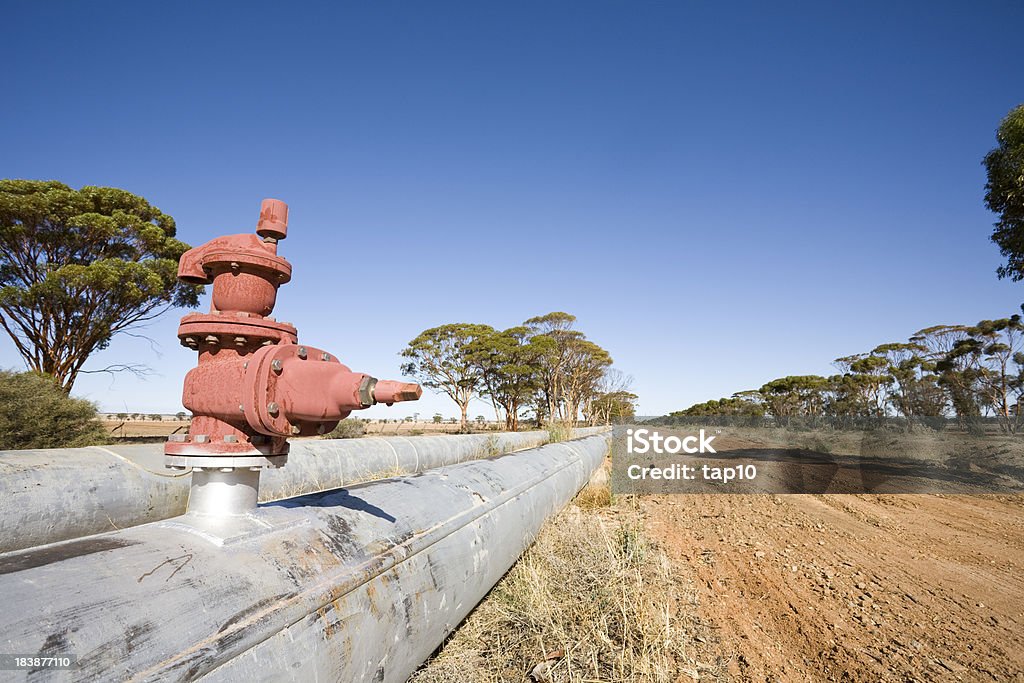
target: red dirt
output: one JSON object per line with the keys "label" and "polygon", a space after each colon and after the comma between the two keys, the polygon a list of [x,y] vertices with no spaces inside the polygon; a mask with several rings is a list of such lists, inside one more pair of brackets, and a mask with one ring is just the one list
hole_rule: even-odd
{"label": "red dirt", "polygon": [[666,550],[682,583],[697,594],[694,618],[709,635],[696,650],[709,671],[723,666],[736,681],[914,681],[919,680],[1024,681],[1024,496],[880,495],[704,495],[641,496],[640,505],[648,532]]}

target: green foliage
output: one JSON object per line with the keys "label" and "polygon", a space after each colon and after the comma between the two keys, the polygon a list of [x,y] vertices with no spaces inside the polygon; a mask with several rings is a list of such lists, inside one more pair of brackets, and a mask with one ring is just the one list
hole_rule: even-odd
{"label": "green foliage", "polygon": [[815,375],[789,376],[777,379],[767,383],[758,390],[768,414],[778,417],[786,417],[798,415],[823,415],[825,404],[823,394],[829,383],[826,378]]}
{"label": "green foliage", "polygon": [[684,410],[670,413],[670,417],[693,417],[716,416],[764,416],[764,407],[759,403],[749,399],[735,396],[734,397],[708,401],[704,403],[696,404]]}
{"label": "green foliage", "polygon": [[1001,123],[997,132],[997,147],[990,151],[984,159],[988,180],[986,186],[985,203],[988,209],[1000,216],[990,239],[1000,247],[1001,254],[1007,258],[1007,262],[998,268],[997,273],[1000,278],[1008,277],[1015,281],[1024,280],[1024,105],[1020,105],[1011,111]]}
{"label": "green foliage", "polygon": [[[477,397],[488,397],[499,415],[504,412],[507,429],[518,430],[520,414],[530,408],[536,409],[539,425],[544,418],[575,423],[582,411],[593,419],[593,401],[602,394],[602,383],[607,377],[612,360],[608,352],[573,328],[575,317],[562,311],[527,320],[523,325],[500,331],[486,325],[463,323],[448,324],[426,330],[414,339],[401,354],[406,360],[402,367],[403,374],[414,378],[427,387],[448,395],[461,409],[463,430],[467,429],[467,411],[470,400]],[[634,398],[616,403],[622,414],[631,409],[636,397],[629,393]]]}
{"label": "green foliage", "polygon": [[567,313],[557,311],[528,319],[524,324],[535,337],[550,339],[550,343],[542,360],[541,383],[541,400],[537,404],[538,422],[543,414],[548,420],[566,419],[569,408],[565,403],[565,379],[571,345],[586,338],[582,332],[572,329],[577,317]]}
{"label": "green foliage", "polygon": [[460,408],[462,415],[462,429],[467,427],[466,414],[470,400],[478,393],[483,383],[483,377],[478,365],[471,359],[472,345],[475,340],[493,334],[494,330],[490,326],[465,323],[456,323],[444,325],[426,330],[410,342],[400,355],[407,360],[401,367],[404,375],[415,378],[422,385],[448,395]]}
{"label": "green foliage", "polygon": [[885,372],[890,384],[888,400],[893,408],[900,414],[908,418],[941,415],[947,402],[934,373],[935,359],[929,356],[928,349],[923,343],[923,338],[913,338],[908,342],[882,344],[871,351],[872,357],[881,359],[884,363]]}
{"label": "green foliage", "polygon": [[334,430],[322,436],[322,438],[329,439],[356,438],[361,437],[365,434],[366,428],[363,420],[356,418],[347,418],[340,421]]}
{"label": "green foliage", "polygon": [[1016,314],[1007,318],[981,321],[965,330],[965,334],[941,360],[936,363],[936,369],[944,373],[944,382],[966,392],[970,398],[971,408],[996,416],[1005,432],[1017,432],[1021,425],[1020,403],[1024,395],[1024,321]]}
{"label": "green foliage", "polygon": [[593,399],[588,410],[594,421],[606,424],[627,422],[635,416],[637,395],[628,391],[621,390],[599,394]]}
{"label": "green foliage", "polygon": [[847,418],[875,418],[899,416],[907,419],[907,424],[919,423],[932,424],[953,412],[963,428],[974,429],[978,417],[993,417],[1004,433],[1017,433],[1024,424],[1024,318],[1017,313],[1006,318],[979,321],[975,326],[941,325],[920,330],[906,342],[882,343],[869,352],[839,358],[834,362],[844,373],[826,378],[817,375],[784,377],[770,381],[756,391],[741,392],[730,398],[698,404],[659,419],[663,424],[682,417],[766,414],[785,424],[795,417],[825,418],[837,427],[852,421]]}
{"label": "green foliage", "polygon": [[468,357],[479,371],[483,383],[482,392],[504,409],[506,417],[506,429],[517,431],[520,409],[527,404],[542,386],[543,360],[551,347],[553,341],[543,336],[531,336],[528,328],[520,326],[482,336],[474,340],[467,349]]}
{"label": "green foliage", "polygon": [[91,354],[106,347],[114,335],[160,314],[169,306],[196,306],[201,287],[180,283],[176,276],[178,259],[190,246],[176,239],[174,220],[140,197],[120,189],[88,186],[76,190],[56,181],[0,180],[0,323],[30,368],[53,376],[67,393]]}
{"label": "green foliage", "polygon": [[4,450],[87,446],[105,442],[105,432],[97,419],[96,407],[89,401],[70,398],[52,378],[35,372],[16,373],[9,371],[0,371],[0,449]]}

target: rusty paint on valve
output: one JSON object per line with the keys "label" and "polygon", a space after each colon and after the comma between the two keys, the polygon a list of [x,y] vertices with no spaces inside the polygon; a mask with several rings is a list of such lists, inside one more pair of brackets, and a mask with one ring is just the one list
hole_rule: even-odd
{"label": "rusty paint on valve", "polygon": [[284,465],[289,435],[311,436],[328,432],[353,411],[381,403],[417,400],[423,393],[419,385],[378,379],[353,371],[327,351],[299,344],[296,327],[271,318],[279,287],[292,279],[292,265],[278,254],[278,242],[287,236],[288,205],[278,199],[265,199],[262,204],[256,234],[240,234],[218,237],[185,253],[180,259],[178,275],[184,282],[213,285],[210,313],[191,313],[183,317],[177,333],[182,345],[198,351],[198,364],[184,379],[183,405],[194,414],[189,434],[184,440],[169,441],[164,448],[169,463],[199,467],[274,467]]}

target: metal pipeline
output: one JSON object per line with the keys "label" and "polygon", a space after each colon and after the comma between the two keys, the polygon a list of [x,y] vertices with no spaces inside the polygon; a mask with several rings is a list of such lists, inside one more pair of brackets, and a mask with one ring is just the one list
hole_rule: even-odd
{"label": "metal pipeline", "polygon": [[481,600],[531,542],[547,517],[565,505],[598,467],[608,450],[608,436],[598,435],[497,457],[262,505],[244,515],[231,517],[195,514],[48,546],[0,555],[0,592],[6,604],[0,614],[0,651],[42,656],[78,655],[74,672],[36,671],[31,680],[60,680],[72,672],[74,680],[218,681],[261,680],[404,681]]}
{"label": "metal pipeline", "polygon": [[[165,468],[162,444],[0,452],[0,553],[143,524],[184,514],[193,477],[190,471],[176,471]],[[293,441],[288,467],[263,471],[260,483],[260,501],[274,500],[437,467],[540,445],[549,439],[546,431],[486,434]],[[603,428],[576,429],[577,437],[595,433]]]}

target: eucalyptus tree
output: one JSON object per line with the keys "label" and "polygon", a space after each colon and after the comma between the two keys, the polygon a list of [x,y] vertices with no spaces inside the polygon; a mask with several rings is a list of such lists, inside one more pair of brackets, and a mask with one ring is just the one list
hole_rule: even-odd
{"label": "eucalyptus tree", "polygon": [[985,202],[987,208],[1000,216],[990,237],[1008,261],[996,270],[1000,278],[1008,277],[1016,281],[1024,279],[1024,104],[1010,111],[1001,123],[997,131],[997,147],[991,150],[984,159],[987,175]]}
{"label": "eucalyptus tree", "polygon": [[981,413],[977,383],[981,375],[975,357],[963,348],[963,343],[970,339],[970,327],[965,325],[936,325],[917,331],[911,340],[923,345],[927,350],[928,357],[933,364],[937,383],[945,392],[956,416],[962,427],[967,426],[965,422],[979,417]]}
{"label": "eucalyptus tree", "polygon": [[767,413],[775,417],[787,419],[794,416],[819,416],[824,414],[829,383],[826,378],[816,375],[807,375],[803,376],[788,376],[776,379],[763,385],[759,390]]}
{"label": "eucalyptus tree", "polygon": [[461,427],[464,431],[468,427],[467,412],[470,401],[479,394],[484,385],[484,379],[480,367],[473,359],[474,342],[495,333],[491,326],[468,323],[454,323],[427,329],[414,338],[400,354],[406,360],[402,365],[403,374],[415,379],[424,386],[446,395],[458,405],[461,413]]}
{"label": "eucalyptus tree", "polygon": [[593,394],[583,401],[583,413],[593,426],[600,422],[607,424],[614,418],[621,420],[627,416],[623,412],[630,409],[629,417],[635,416],[635,403],[638,397],[629,391],[633,383],[633,377],[613,367],[607,367],[596,385]]}
{"label": "eucalyptus tree", "polygon": [[623,389],[599,394],[595,396],[588,402],[585,412],[591,425],[619,423],[635,417],[638,395]]}
{"label": "eucalyptus tree", "polygon": [[[749,417],[763,416],[766,410],[760,401],[760,395],[756,392],[739,392],[731,397],[707,401],[703,403],[695,404],[683,410],[670,413],[668,417],[736,416]],[[740,396],[740,394],[757,394],[757,400],[748,397]]]}
{"label": "eucalyptus tree", "polygon": [[839,393],[834,396],[837,412],[847,412],[852,415],[878,417],[884,414],[888,387],[892,380],[888,372],[888,364],[884,358],[868,353],[862,353],[839,358],[834,361],[834,365],[843,373],[844,380],[833,382],[834,387]]}
{"label": "eucalyptus tree", "polygon": [[562,382],[561,391],[563,419],[573,423],[577,421],[581,408],[596,394],[603,375],[613,362],[610,354],[596,343],[582,338],[571,339],[567,345],[562,368]]}
{"label": "eucalyptus tree", "polygon": [[518,429],[521,410],[529,404],[543,386],[544,358],[549,355],[555,341],[544,335],[531,335],[529,327],[519,326],[478,337],[468,348],[469,357],[481,374],[483,388],[481,392],[489,397],[495,406],[503,410],[506,428],[514,431]]}
{"label": "eucalyptus tree", "polygon": [[549,418],[553,420],[561,416],[564,409],[564,396],[566,365],[572,344],[586,338],[581,331],[573,329],[577,317],[567,313],[557,311],[525,320],[524,324],[534,337],[545,337],[551,341],[542,360],[541,389],[543,404],[539,406],[538,414],[545,409]]}
{"label": "eucalyptus tree", "polygon": [[918,340],[881,344],[871,351],[871,356],[885,360],[885,370],[890,381],[888,397],[889,403],[897,413],[909,419],[921,416],[932,417],[942,415],[946,402],[942,391],[937,382],[937,377],[934,373],[935,361],[930,357],[928,348]]}
{"label": "eucalyptus tree", "polygon": [[[171,306],[194,307],[203,288],[177,280],[177,260],[190,246],[175,238],[175,221],[141,197],[121,189],[87,186],[77,190],[57,181],[0,180],[0,324],[29,368],[54,377],[64,392],[69,392],[92,354],[107,347],[113,337],[154,318]],[[129,364],[116,364],[95,372],[134,369]]]}
{"label": "eucalyptus tree", "polygon": [[945,360],[950,363],[961,362],[967,370],[977,393],[979,405],[997,418],[1002,429],[1007,432],[1016,432],[1020,427],[1022,418],[1019,406],[1024,393],[1024,323],[1019,315],[1015,314],[1007,318],[981,321],[967,330],[968,336],[957,344]]}

